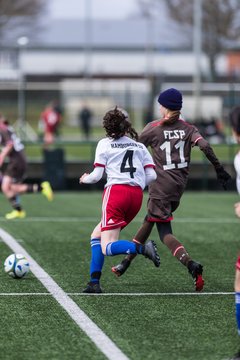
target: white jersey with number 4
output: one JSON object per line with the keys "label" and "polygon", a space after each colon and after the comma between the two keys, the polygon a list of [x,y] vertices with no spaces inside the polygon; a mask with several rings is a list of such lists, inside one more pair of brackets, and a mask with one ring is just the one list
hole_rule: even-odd
{"label": "white jersey with number 4", "polygon": [[144,168],[149,167],[156,168],[151,155],[144,145],[126,136],[124,136],[116,140],[109,138],[105,138],[99,141],[96,150],[94,166],[99,166],[104,167],[107,175],[107,182],[105,187],[116,184],[128,184],[134,186],[139,186],[144,190],[146,183],[145,173]]}

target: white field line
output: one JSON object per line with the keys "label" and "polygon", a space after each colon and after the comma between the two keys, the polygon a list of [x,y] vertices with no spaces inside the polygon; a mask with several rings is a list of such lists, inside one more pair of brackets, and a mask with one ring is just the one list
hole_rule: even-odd
{"label": "white field line", "polygon": [[[123,296],[127,297],[142,296],[140,297],[149,296],[183,296],[181,297],[188,296],[218,296],[235,295],[235,292],[204,292],[200,293],[196,292],[193,292],[189,293],[108,293],[94,294],[94,296]],[[52,295],[51,293],[0,293],[0,296],[47,296]],[[72,296],[92,296],[92,294],[80,293],[66,293],[67,295]]]}
{"label": "white field line", "polygon": [[[201,292],[203,293],[197,292],[185,293],[181,293],[175,292],[177,293],[102,293],[97,295],[104,296],[184,296],[203,296],[226,295],[233,295],[236,293],[232,292]],[[79,296],[83,295],[85,296],[90,294],[76,293],[69,293],[69,295],[74,296]]]}
{"label": "white field line", "polygon": [[[98,217],[28,217],[24,219],[20,219],[12,220],[12,221],[21,223],[28,222],[69,222],[88,223],[100,221]],[[176,223],[205,223],[226,224],[239,224],[240,220],[236,218],[232,217],[234,218],[179,218],[172,220]],[[2,217],[0,217],[0,222],[8,222],[10,221]],[[139,219],[135,219],[134,222],[138,223],[142,223],[143,219],[143,218]]]}
{"label": "white field line", "polygon": [[73,319],[80,329],[84,331],[101,352],[105,355],[107,359],[112,360],[128,360],[128,357],[115,345],[111,339],[107,337],[104,333],[79,307],[62,289],[38,264],[30,255],[12,236],[2,229],[0,227],[0,236],[9,248],[15,253],[20,253],[27,257],[30,263],[31,271],[56,300],[65,310],[69,315]]}

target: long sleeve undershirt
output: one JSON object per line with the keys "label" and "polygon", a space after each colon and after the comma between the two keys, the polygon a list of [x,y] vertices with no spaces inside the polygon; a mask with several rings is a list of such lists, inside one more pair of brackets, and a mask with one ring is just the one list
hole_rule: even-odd
{"label": "long sleeve undershirt", "polygon": [[[102,178],[104,172],[104,168],[102,167],[96,166],[92,172],[83,179],[83,183],[87,184],[91,184],[96,183]],[[151,167],[147,167],[145,168],[146,182],[146,186],[150,184],[152,181],[156,180],[157,176],[155,170]]]}

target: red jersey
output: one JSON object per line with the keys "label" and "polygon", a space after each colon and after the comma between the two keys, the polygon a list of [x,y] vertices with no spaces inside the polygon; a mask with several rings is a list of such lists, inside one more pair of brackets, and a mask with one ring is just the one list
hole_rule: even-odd
{"label": "red jersey", "polygon": [[41,118],[43,119],[46,133],[47,132],[51,132],[51,133],[55,132],[56,129],[61,119],[61,115],[53,109],[52,108],[48,108],[41,114]]}

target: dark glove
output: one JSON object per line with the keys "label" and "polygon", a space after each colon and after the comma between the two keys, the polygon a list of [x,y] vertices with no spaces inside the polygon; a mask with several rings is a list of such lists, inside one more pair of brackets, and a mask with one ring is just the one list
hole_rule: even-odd
{"label": "dark glove", "polygon": [[219,182],[220,182],[224,189],[225,190],[227,190],[227,186],[228,184],[231,180],[231,177],[229,173],[228,175],[228,172],[224,170],[223,166],[222,166],[217,169],[216,168],[217,178]]}

